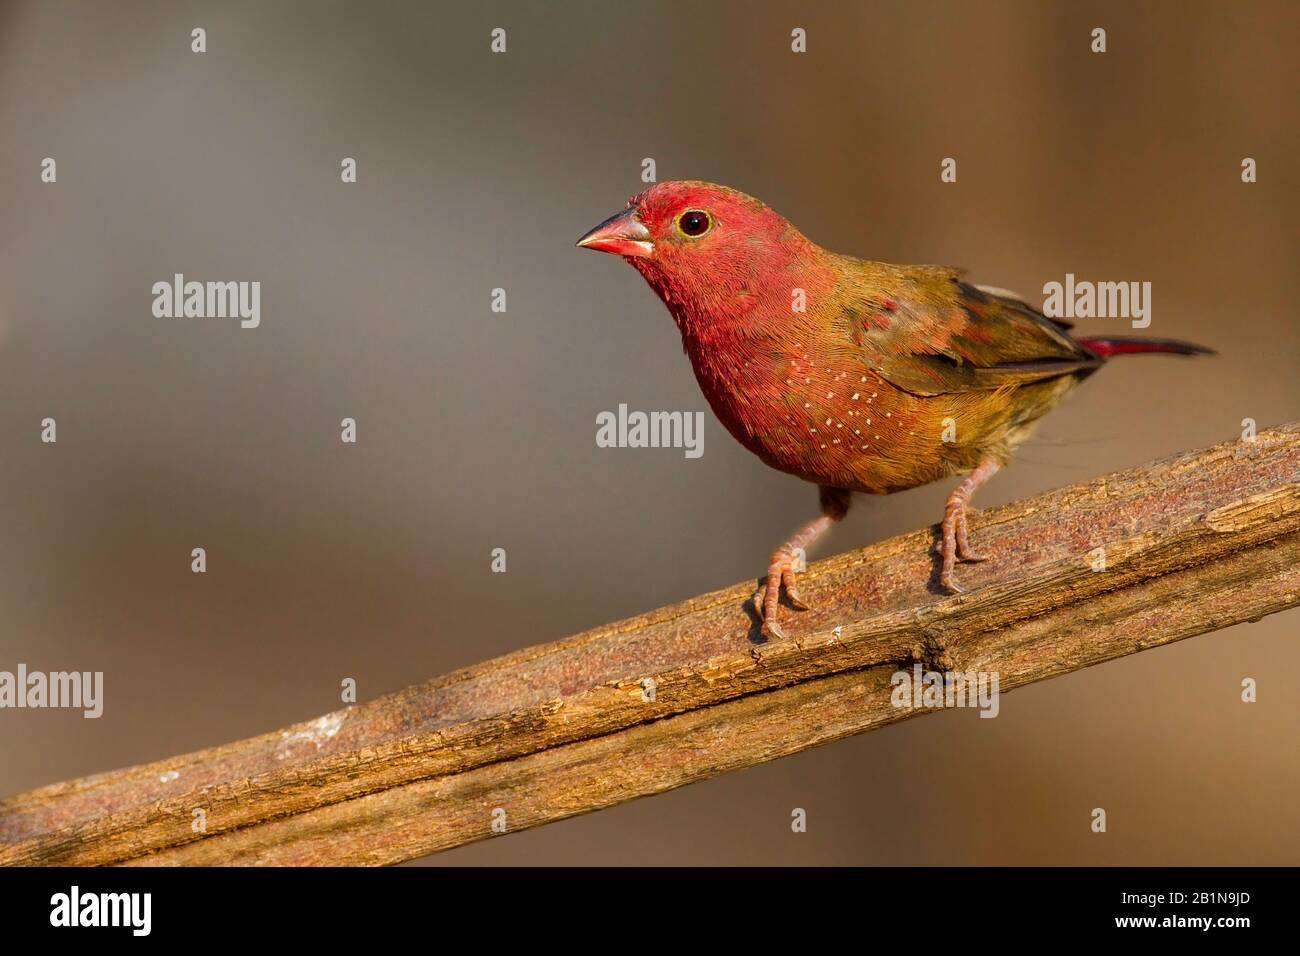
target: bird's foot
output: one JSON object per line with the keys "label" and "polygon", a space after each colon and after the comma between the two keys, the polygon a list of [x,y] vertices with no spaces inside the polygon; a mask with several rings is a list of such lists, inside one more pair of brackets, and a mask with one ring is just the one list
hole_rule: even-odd
{"label": "bird's foot", "polygon": [[964,562],[975,563],[986,561],[988,557],[973,551],[969,543],[967,528],[967,519],[965,507],[960,508],[956,534],[956,549],[958,559]]}
{"label": "bird's foot", "polygon": [[954,581],[953,572],[956,561],[973,562],[984,561],[985,557],[972,551],[968,540],[966,506],[971,497],[978,488],[1000,469],[996,459],[986,457],[961,483],[950,495],[947,500],[941,528],[940,544],[941,564],[938,584],[950,594],[964,593],[964,589]]}
{"label": "bird's foot", "polygon": [[942,560],[939,578],[939,585],[950,594],[958,594],[965,593],[965,589],[956,582],[953,576],[955,565],[958,560],[973,563],[985,561],[987,557],[973,551],[969,543],[965,501],[955,496],[948,501],[941,527],[940,551]]}
{"label": "bird's foot", "polygon": [[772,556],[765,581],[755,593],[752,599],[755,609],[762,618],[761,635],[768,640],[786,638],[785,634],[777,620],[780,593],[783,586],[789,603],[797,610],[809,610],[809,605],[803,601],[796,587],[795,574],[803,569],[799,554],[787,544],[776,551]]}

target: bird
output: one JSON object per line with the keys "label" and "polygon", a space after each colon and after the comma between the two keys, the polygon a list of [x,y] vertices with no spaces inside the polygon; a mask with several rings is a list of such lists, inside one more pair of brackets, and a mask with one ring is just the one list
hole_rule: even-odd
{"label": "bird", "polygon": [[852,494],[887,494],[962,475],[948,498],[938,527],[939,587],[951,595],[964,591],[954,576],[957,563],[985,560],[971,545],[966,513],[974,493],[1006,464],[1040,418],[1113,356],[1142,353],[1215,354],[1210,349],[1184,341],[1120,336],[1072,337],[1070,323],[1047,316],[1012,291],[968,282],[962,269],[931,265],[900,265],[833,253],[812,242],[778,212],[739,190],[703,181],[666,181],[651,185],[577,240],[577,247],[619,255],[641,274],[674,319],[698,383],[714,415],[740,444],[769,466],[818,485],[820,513],[772,553],[753,601],[764,639],[785,639],[779,612],[782,589],[793,609],[808,610],[796,583],[808,549],[848,513]]}

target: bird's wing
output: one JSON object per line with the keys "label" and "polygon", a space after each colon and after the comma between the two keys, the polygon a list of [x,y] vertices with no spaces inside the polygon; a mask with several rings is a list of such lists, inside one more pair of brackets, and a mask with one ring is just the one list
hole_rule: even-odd
{"label": "bird's wing", "polygon": [[849,335],[876,372],[896,387],[918,395],[931,395],[1014,386],[1093,369],[1103,361],[1070,338],[1066,325],[1050,319],[1004,290],[983,289],[963,281],[956,270],[929,268],[895,270],[891,276],[874,276],[853,288],[874,290],[849,296]]}
{"label": "bird's wing", "polygon": [[[1016,292],[987,284],[972,284],[973,288],[988,297],[1003,300],[1017,308],[1027,309],[1038,318],[1049,322],[1053,325],[1062,329],[1070,329],[1074,328],[1074,324],[1058,317],[1049,317],[1027,305],[1025,297]],[[960,275],[960,272],[953,271],[955,275]]]}

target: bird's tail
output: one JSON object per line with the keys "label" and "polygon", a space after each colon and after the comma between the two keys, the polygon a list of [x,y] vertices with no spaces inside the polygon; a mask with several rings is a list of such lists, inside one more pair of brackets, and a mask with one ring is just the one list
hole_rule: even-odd
{"label": "bird's tail", "polygon": [[1106,336],[1077,339],[1078,343],[1101,358],[1108,358],[1115,355],[1145,353],[1166,353],[1186,355],[1215,355],[1214,350],[1188,342],[1171,339],[1152,339],[1117,336]]}

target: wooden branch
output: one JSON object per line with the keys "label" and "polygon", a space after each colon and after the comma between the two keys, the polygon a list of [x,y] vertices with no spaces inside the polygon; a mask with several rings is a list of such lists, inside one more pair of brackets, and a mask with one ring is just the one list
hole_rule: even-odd
{"label": "wooden branch", "polygon": [[[997,672],[1002,691],[1300,604],[1300,422],[1241,441],[1182,455],[981,513],[970,528],[988,563],[963,567],[966,596],[940,596],[934,586],[933,528],[908,534],[814,564],[800,582],[812,612],[784,611],[790,640],[762,644],[748,605],[752,581],[548,645],[534,647],[279,731],[147,765],[53,785],[0,801],[0,862],[15,864],[387,864],[496,835],[493,820],[513,831],[579,814],[761,762],[928,711],[892,707],[890,676],[901,668]],[[201,810],[205,831],[194,832],[195,810]]]}

